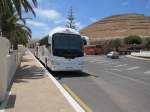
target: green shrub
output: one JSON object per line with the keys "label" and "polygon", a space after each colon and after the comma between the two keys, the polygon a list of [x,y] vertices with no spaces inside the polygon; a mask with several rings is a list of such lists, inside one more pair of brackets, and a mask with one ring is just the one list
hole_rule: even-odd
{"label": "green shrub", "polygon": [[117,52],[118,50],[118,48],[122,46],[122,40],[118,38],[119,39],[114,39],[109,42],[109,46],[112,48],[115,48]]}
{"label": "green shrub", "polygon": [[127,36],[129,37],[124,38],[124,43],[127,44],[141,44],[142,42],[142,40],[140,36],[132,35],[131,36]]}
{"label": "green shrub", "polygon": [[150,49],[150,37],[148,37],[144,39],[144,47],[148,49]]}
{"label": "green shrub", "polygon": [[44,37],[40,40],[39,39],[39,44],[42,45],[46,45],[46,48],[49,44],[48,43],[48,37],[50,36],[47,35]]}

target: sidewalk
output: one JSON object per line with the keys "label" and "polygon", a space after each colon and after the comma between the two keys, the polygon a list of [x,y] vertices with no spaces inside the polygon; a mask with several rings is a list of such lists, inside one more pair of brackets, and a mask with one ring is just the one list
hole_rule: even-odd
{"label": "sidewalk", "polygon": [[75,111],[71,105],[67,100],[62,94],[46,73],[46,72],[41,66],[35,59],[31,54],[30,52],[26,52],[26,53],[23,58],[20,68],[18,70],[15,75],[13,84],[11,88],[11,94],[10,94],[7,106],[5,110],[7,112],[75,112]]}

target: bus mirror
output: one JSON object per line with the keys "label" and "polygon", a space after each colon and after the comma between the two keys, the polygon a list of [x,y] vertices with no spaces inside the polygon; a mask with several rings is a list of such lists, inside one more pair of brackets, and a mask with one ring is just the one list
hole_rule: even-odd
{"label": "bus mirror", "polygon": [[48,42],[48,44],[51,45],[52,43],[51,39],[49,37]]}

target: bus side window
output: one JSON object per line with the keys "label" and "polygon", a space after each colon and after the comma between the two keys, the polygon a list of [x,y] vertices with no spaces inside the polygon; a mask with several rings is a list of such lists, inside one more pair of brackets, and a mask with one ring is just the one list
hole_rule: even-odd
{"label": "bus side window", "polygon": [[48,44],[47,48],[48,48],[49,53],[51,53],[51,44]]}

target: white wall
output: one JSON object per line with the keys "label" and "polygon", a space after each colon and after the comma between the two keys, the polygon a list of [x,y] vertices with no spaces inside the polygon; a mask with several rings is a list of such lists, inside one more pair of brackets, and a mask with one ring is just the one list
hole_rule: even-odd
{"label": "white wall", "polygon": [[150,51],[141,51],[137,53],[135,52],[131,53],[132,57],[133,56],[141,57],[150,58]]}
{"label": "white wall", "polygon": [[17,69],[21,62],[22,57],[25,51],[25,47],[24,47],[21,45],[18,46],[18,51],[14,51],[13,53],[9,53],[9,47],[10,45],[9,40],[5,39],[7,38],[0,37],[0,102],[1,102],[6,98],[7,90],[8,86],[9,86],[12,79]]}
{"label": "white wall", "polygon": [[16,71],[17,66],[16,61],[17,61],[16,54],[17,53],[12,53],[8,55],[7,56],[7,86],[9,86],[10,82],[13,77],[13,76]]}
{"label": "white wall", "polygon": [[7,39],[0,37],[0,101],[4,100],[4,99],[6,95],[7,86],[6,88],[7,85],[7,56],[9,53],[9,41]]}

